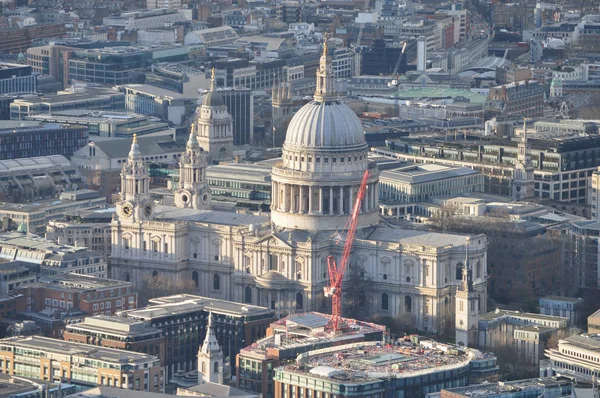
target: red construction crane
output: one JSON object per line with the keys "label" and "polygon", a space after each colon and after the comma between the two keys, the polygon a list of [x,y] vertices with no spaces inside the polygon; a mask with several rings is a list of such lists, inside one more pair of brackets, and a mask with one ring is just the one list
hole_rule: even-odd
{"label": "red construction crane", "polygon": [[343,253],[339,266],[336,262],[334,257],[329,255],[327,259],[328,271],[329,272],[330,284],[324,288],[325,297],[332,297],[332,316],[326,328],[330,328],[336,331],[340,331],[340,324],[342,309],[342,284],[344,275],[349,259],[358,222],[358,219],[362,203],[366,193],[368,178],[371,176],[369,170],[366,170],[363,177],[356,199],[353,210],[344,227],[347,232]]}

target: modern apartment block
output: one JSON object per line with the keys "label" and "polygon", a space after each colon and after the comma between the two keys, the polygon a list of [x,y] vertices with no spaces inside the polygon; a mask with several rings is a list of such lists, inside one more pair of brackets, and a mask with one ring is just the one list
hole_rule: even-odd
{"label": "modern apartment block", "polygon": [[13,337],[0,340],[0,373],[23,377],[74,384],[81,387],[107,386],[125,389],[152,392],[164,392],[164,381],[163,369],[158,358],[152,355],[71,342],[38,336],[29,337]]}
{"label": "modern apartment block", "polygon": [[0,127],[0,160],[41,156],[60,155],[70,157],[77,150],[87,144],[88,138],[88,131],[86,127],[73,125],[45,124],[40,123],[37,127],[34,122],[33,125],[22,127],[7,125]]}

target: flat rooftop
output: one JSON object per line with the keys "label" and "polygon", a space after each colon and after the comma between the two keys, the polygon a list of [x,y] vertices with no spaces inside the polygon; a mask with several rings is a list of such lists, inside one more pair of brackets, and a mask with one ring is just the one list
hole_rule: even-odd
{"label": "flat rooftop", "polygon": [[162,335],[162,330],[152,327],[144,321],[139,319],[133,318],[115,316],[97,315],[99,316],[86,317],[84,321],[73,325],[67,325],[67,330],[75,333],[83,331],[100,333],[110,335],[121,337],[137,337],[158,335]]}
{"label": "flat rooftop", "polygon": [[256,306],[229,301],[186,294],[175,295],[157,298],[149,300],[149,305],[143,308],[125,311],[119,313],[128,317],[148,320],[152,319],[193,312],[203,311],[240,317],[260,315],[273,315],[273,311],[263,307]]}
{"label": "flat rooftop", "polygon": [[535,395],[534,391],[539,391],[536,396],[544,396],[544,391],[546,388],[555,387],[566,385],[572,385],[572,381],[567,378],[551,378],[544,378],[528,379],[505,382],[501,381],[496,383],[489,383],[453,388],[443,390],[460,396],[471,397],[483,397],[506,396],[511,393],[521,392],[519,396],[531,395],[526,392],[530,391]]}
{"label": "flat rooftop", "polygon": [[351,344],[337,347],[334,352],[330,349],[311,351],[306,356],[292,364],[282,367],[286,371],[328,379],[333,378],[337,380],[357,383],[391,377],[400,378],[418,374],[426,374],[432,372],[441,367],[457,367],[466,366],[472,357],[467,351],[457,349],[456,347],[431,341],[424,341],[419,344],[407,343],[400,346],[383,346],[378,342],[368,342]]}
{"label": "flat rooftop", "polygon": [[325,329],[331,318],[331,315],[314,312],[302,313],[304,314],[293,315],[274,322],[270,326],[273,330],[274,334],[260,340],[241,350],[242,355],[258,358],[266,358],[272,350],[277,351],[279,359],[288,357],[284,351],[289,350],[295,359],[298,348],[303,347],[309,350],[318,347],[325,347],[364,339],[368,334],[385,333],[385,326],[356,320],[348,318],[343,319],[349,328],[337,334],[333,334]]}
{"label": "flat rooftop", "polygon": [[19,347],[42,351],[49,354],[70,355],[125,365],[139,362],[158,361],[157,357],[151,355],[129,351],[107,348],[99,346],[64,341],[57,339],[38,336],[30,336],[28,337],[13,337],[0,340],[0,350],[4,347]]}
{"label": "flat rooftop", "polygon": [[575,346],[583,349],[600,352],[600,334],[596,334],[592,333],[593,334],[584,334],[571,336],[566,338],[562,340],[566,341],[570,345]]}
{"label": "flat rooftop", "polygon": [[380,179],[386,179],[413,184],[417,184],[431,182],[447,179],[480,174],[478,171],[465,167],[460,167],[448,166],[430,163],[424,164],[417,164],[398,168],[390,170],[385,170],[381,172]]}
{"label": "flat rooftop", "polygon": [[487,320],[489,321],[506,317],[510,317],[524,319],[528,319],[540,321],[548,321],[557,322],[568,321],[568,318],[540,314],[523,312],[519,311],[503,310],[498,309],[495,311],[486,313],[480,316],[479,320]]}

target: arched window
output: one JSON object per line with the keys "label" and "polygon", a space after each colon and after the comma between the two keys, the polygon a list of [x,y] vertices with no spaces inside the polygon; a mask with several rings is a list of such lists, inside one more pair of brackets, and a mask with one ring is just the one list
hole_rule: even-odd
{"label": "arched window", "polygon": [[479,260],[476,265],[476,278],[481,278],[481,270],[482,270],[481,266],[481,262]]}
{"label": "arched window", "polygon": [[358,295],[358,306],[361,308],[365,308],[366,304],[366,295],[364,290],[359,290]]}
{"label": "arched window", "polygon": [[203,373],[207,372],[206,371],[205,363],[203,362],[202,361],[201,372]]}
{"label": "arched window", "polygon": [[218,362],[215,361],[213,365],[213,373],[218,373],[219,371],[219,366]]}
{"label": "arched window", "polygon": [[158,277],[159,274],[157,270],[154,270],[152,274],[153,279],[154,278]]}
{"label": "arched window", "polygon": [[381,309],[383,310],[387,310],[389,309],[389,305],[388,294],[384,292],[381,296]]}
{"label": "arched window", "polygon": [[192,278],[194,285],[194,287],[198,288],[199,286],[199,275],[197,271],[193,271],[192,274]]}
{"label": "arched window", "polygon": [[131,277],[129,273],[127,272],[126,272],[123,277],[123,278],[126,282],[130,282],[131,281]]}
{"label": "arched window", "polygon": [[213,290],[220,290],[220,275],[217,273],[216,272],[213,276]]}
{"label": "arched window", "polygon": [[412,297],[407,295],[406,297],[405,295],[404,305],[405,311],[410,313],[411,311],[412,313]]}
{"label": "arched window", "polygon": [[303,309],[303,294],[300,292],[299,291],[296,295],[296,309]]}
{"label": "arched window", "polygon": [[246,303],[251,304],[252,302],[252,289],[250,286],[246,286],[245,288],[244,301]]}
{"label": "arched window", "polygon": [[463,265],[462,263],[458,263],[456,266],[456,269],[455,274],[456,272],[455,278],[456,280],[460,280],[462,279]]}

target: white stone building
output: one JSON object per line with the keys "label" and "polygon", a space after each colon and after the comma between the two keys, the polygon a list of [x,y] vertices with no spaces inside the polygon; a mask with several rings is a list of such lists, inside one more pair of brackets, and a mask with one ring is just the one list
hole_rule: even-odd
{"label": "white stone building", "polygon": [[[274,308],[278,316],[307,311],[327,311],[331,304],[324,297],[323,288],[328,284],[327,257],[332,254],[339,261],[343,248],[345,223],[351,212],[364,172],[369,170],[368,189],[362,207],[350,263],[361,265],[370,287],[359,294],[359,304],[368,313],[395,316],[407,311],[412,314],[419,330],[436,332],[454,311],[455,294],[461,282],[466,252],[466,236],[400,229],[380,223],[378,191],[379,173],[376,165],[368,160],[368,148],[361,123],[354,113],[334,95],[331,58],[325,51],[320,62],[314,99],[294,115],[287,130],[282,159],[272,167],[272,216],[229,213],[212,210],[202,201],[183,201],[181,195],[206,191],[205,173],[206,155],[182,156],[181,166],[182,186],[174,205],[156,204],[150,200],[148,188],[148,171],[135,142],[122,172],[122,199],[112,223],[112,277],[131,281],[139,287],[145,279],[162,274],[175,281],[192,280],[201,295]],[[474,274],[471,291],[480,298],[479,309],[486,309],[487,287],[486,279],[487,243],[483,235],[470,236],[468,251],[470,264],[481,271]],[[198,135],[191,138],[186,151],[190,151],[195,141],[203,145]]]}

